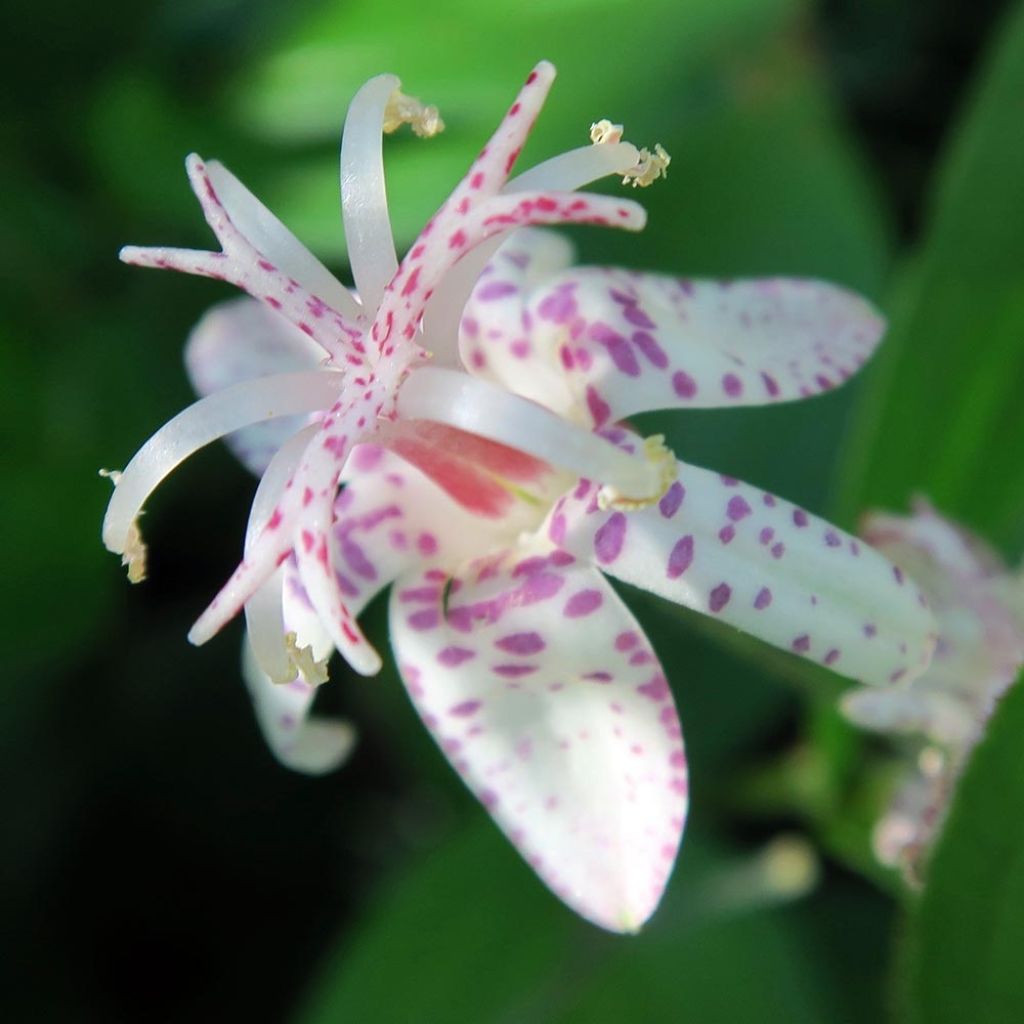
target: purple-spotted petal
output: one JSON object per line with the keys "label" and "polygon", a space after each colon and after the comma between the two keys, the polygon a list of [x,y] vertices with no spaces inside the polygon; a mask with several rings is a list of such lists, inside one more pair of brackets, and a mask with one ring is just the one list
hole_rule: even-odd
{"label": "purple-spotted petal", "polygon": [[[573,252],[570,242],[553,232],[535,229],[525,229],[516,232],[504,243],[486,267],[466,304],[459,327],[459,343],[462,362],[470,373],[500,385],[529,398],[562,415],[570,414],[577,402],[563,368],[558,364],[555,350],[537,343],[540,336],[535,334],[533,315],[527,311],[527,300],[530,293],[571,263]],[[571,312],[572,296],[559,291],[551,296],[543,309],[546,316],[565,317]]]}
{"label": "purple-spotted petal", "polygon": [[584,483],[557,504],[549,524],[550,537],[578,558],[591,558],[607,573],[730,624],[780,647],[866,683],[882,684],[913,678],[927,667],[935,644],[936,626],[923,594],[908,577],[867,545],[801,509],[736,480],[680,462],[679,476],[657,505],[636,512],[599,509],[596,486]]}
{"label": "purple-spotted petal", "polygon": [[[217,304],[202,317],[189,336],[184,357],[190,380],[199,396],[212,394],[249,379],[303,370],[314,370],[322,364],[325,353],[309,337],[267,306],[246,296]],[[307,421],[307,417],[284,417],[254,424],[224,438],[226,444],[245,466],[257,476],[263,473],[275,451]]]}
{"label": "purple-spotted petal", "polygon": [[657,660],[631,614],[603,578],[590,567],[567,563],[564,552],[531,555],[514,549],[476,562],[455,578],[434,571],[401,579],[392,592],[390,616],[393,647],[414,705],[451,762],[525,858],[558,896],[587,919],[614,931],[636,931],[656,908],[676,855],[687,806],[687,773],[679,726],[672,697]]}
{"label": "purple-spotted petal", "polygon": [[[659,409],[763,404],[812,396],[840,385],[868,359],[879,341],[885,324],[875,309],[856,294],[826,283],[783,278],[716,283],[600,268],[585,268],[560,274],[530,295],[522,320],[530,326],[524,336],[552,367],[561,368],[567,385],[597,427],[637,412]],[[501,326],[488,317],[485,303],[473,304],[481,338]],[[552,386],[546,383],[545,393],[523,392],[541,401]],[[518,378],[506,381],[510,387],[522,387]]]}

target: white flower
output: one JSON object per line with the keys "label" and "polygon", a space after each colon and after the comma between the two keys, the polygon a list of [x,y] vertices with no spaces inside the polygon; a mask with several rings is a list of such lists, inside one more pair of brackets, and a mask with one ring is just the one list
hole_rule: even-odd
{"label": "white flower", "polygon": [[862,299],[831,285],[781,279],[720,284],[597,268],[571,269],[568,244],[527,224],[589,223],[637,230],[645,221],[634,202],[572,191],[610,173],[636,183],[655,176],[651,156],[603,131],[598,144],[562,154],[509,181],[508,175],[546,96],[555,70],[540,63],[465,177],[398,263],[388,221],[381,156],[381,126],[409,120],[430,134],[438,114],[401,95],[394,77],[373,78],[352,101],[342,144],[342,205],[357,298],[334,279],[240,183],[218,164],[188,159],[191,182],[224,252],[126,249],[127,261],[225,278],[253,296],[215,308],[190,340],[187,363],[203,398],[158,431],[119,478],[104,526],[104,540],[140,578],[145,554],[136,524],[144,499],[194,449],[225,434],[260,479],[241,565],[189,634],[201,644],[244,607],[248,625],[247,673],[263,727],[282,760],[310,771],[337,764],[352,743],[347,727],[306,717],[332,648],[364,675],[382,664],[356,623],[368,599],[391,583],[391,642],[411,699],[452,763],[542,878],[578,912],[609,929],[634,930],[654,911],[673,864],[687,810],[687,767],[671,692],[641,629],[603,574],[632,582],[864,681],[884,682],[922,670],[932,650],[932,619],[919,594],[877,554],[811,515],[753,487],[677,461],[656,438],[644,441],[618,422],[632,413],[651,409],[768,403],[816,394],[842,383],[867,358],[881,335],[882,321]]}
{"label": "white flower", "polygon": [[943,823],[960,772],[981,736],[999,698],[1016,678],[1024,661],[1024,609],[1020,576],[1011,575],[997,555],[980,540],[936,513],[926,502],[919,501],[910,517],[900,517],[876,513],[865,518],[862,533],[866,540],[910,574],[923,588],[935,613],[941,635],[934,658],[926,673],[887,689],[857,688],[845,694],[840,705],[845,715],[858,726],[906,739],[910,760],[874,833],[875,854],[884,865],[902,868],[911,883],[920,882],[927,856]]}

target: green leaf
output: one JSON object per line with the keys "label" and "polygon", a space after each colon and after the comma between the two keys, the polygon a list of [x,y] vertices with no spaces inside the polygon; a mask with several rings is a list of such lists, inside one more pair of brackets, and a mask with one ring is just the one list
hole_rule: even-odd
{"label": "green leaf", "polygon": [[907,975],[904,989],[909,998],[905,1019],[912,1024],[996,1024],[1024,1020],[1024,974],[1020,961],[1024,942],[1024,687],[1019,680],[1001,701],[958,786],[949,818],[931,861],[927,886],[907,930],[903,961]]}
{"label": "green leaf", "polygon": [[331,1024],[342,1021],[487,1021],[500,1019],[501,1010],[514,1008],[518,999],[528,998],[532,985],[546,974],[553,959],[564,951],[570,931],[581,926],[548,894],[494,826],[478,817],[477,824],[412,866],[374,904],[362,927],[357,927],[326,969],[298,1019],[303,1024]]}
{"label": "green leaf", "polygon": [[996,38],[997,45],[943,167],[933,200],[931,222],[923,251],[902,280],[895,297],[890,336],[872,373],[873,390],[862,406],[843,472],[840,501],[848,519],[872,504],[901,508],[914,492],[925,492],[945,511],[1007,545],[1024,541],[1024,408],[1019,386],[1024,376],[1024,110],[1024,8],[1019,8]]}
{"label": "green leaf", "polygon": [[609,935],[576,917],[548,893],[495,827],[477,811],[475,823],[412,863],[369,904],[363,921],[355,926],[321,971],[296,1020],[300,1024],[332,1024],[343,1021],[429,1021],[433,1024],[502,1024],[507,1021],[598,1022],[629,1019],[801,1024],[835,1018],[826,1009],[828,983],[821,983],[807,964],[816,958],[815,944],[833,947],[832,939],[812,939],[803,916],[784,903],[794,894],[777,888],[761,854],[735,853],[692,828],[687,835],[675,880],[657,914],[639,936]]}

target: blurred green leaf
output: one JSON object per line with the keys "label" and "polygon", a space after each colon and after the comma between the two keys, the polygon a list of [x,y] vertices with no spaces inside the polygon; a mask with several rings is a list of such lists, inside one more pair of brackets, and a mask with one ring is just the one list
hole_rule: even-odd
{"label": "blurred green leaf", "polygon": [[495,827],[479,818],[475,826],[446,843],[394,882],[379,898],[361,928],[356,928],[325,970],[304,1011],[295,1018],[305,1024],[336,1024],[347,1021],[437,1022],[495,1022],[521,999],[529,999],[534,985],[548,973],[556,956],[563,954],[570,931],[578,925],[531,874]]}
{"label": "blurred green leaf", "polygon": [[709,1022],[817,1022],[828,1019],[818,981],[805,970],[807,937],[789,908],[773,906],[792,898],[793,892],[775,890],[774,875],[761,854],[736,855],[691,831],[683,847],[678,881],[647,928],[638,936],[612,936],[575,917],[546,891],[493,825],[478,816],[475,824],[444,843],[392,882],[324,968],[296,1020],[308,1024],[371,1020],[449,1024],[525,1021],[600,1022],[627,1019]]}
{"label": "blurred green leaf", "polygon": [[930,864],[928,884],[906,934],[906,1020],[912,1024],[1003,1024],[1024,1019],[1024,973],[1019,962],[1024,944],[1024,743],[1024,685],[1019,681],[1001,701],[958,786],[949,818]]}
{"label": "blurred green leaf", "polygon": [[872,374],[873,389],[863,404],[842,473],[841,501],[848,518],[871,504],[902,508],[915,490],[927,493],[942,509],[1006,545],[1024,540],[1024,408],[1020,398],[1024,361],[1024,11],[1020,6],[997,36],[991,62],[954,138],[934,195],[930,230],[919,258],[905,276],[896,295],[890,337]]}

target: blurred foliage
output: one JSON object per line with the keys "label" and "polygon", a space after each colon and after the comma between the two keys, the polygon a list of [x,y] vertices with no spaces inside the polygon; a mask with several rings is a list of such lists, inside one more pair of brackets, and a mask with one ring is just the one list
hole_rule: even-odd
{"label": "blurred foliage", "polygon": [[[540,886],[461,787],[412,713],[392,667],[370,682],[336,667],[322,699],[359,723],[363,741],[351,765],[324,780],[288,776],[262,749],[237,672],[237,631],[196,653],[183,640],[189,623],[236,561],[252,483],[223,450],[210,450],[181,471],[150,505],[151,582],[130,592],[97,535],[109,488],[95,470],[123,464],[142,439],[190,399],[180,364],[181,339],[224,286],[121,268],[113,258],[120,243],[209,244],[180,163],[190,149],[223,159],[314,249],[341,269],[345,256],[337,203],[337,135],[347,101],[367,76],[393,69],[411,92],[441,107],[449,129],[427,143],[401,134],[388,141],[387,172],[399,244],[409,240],[474,155],[528,68],[543,55],[560,73],[523,165],[580,141],[596,117],[620,119],[639,145],[661,141],[674,156],[669,179],[643,195],[651,223],[641,237],[574,231],[584,260],[709,275],[800,274],[842,281],[882,302],[894,329],[877,367],[836,395],[790,406],[645,418],[683,457],[745,478],[822,512],[836,480],[845,526],[870,502],[900,507],[920,489],[1013,551],[1024,542],[1024,421],[1014,395],[1023,371],[1024,31],[1020,16],[994,32],[995,54],[955,129],[950,122],[999,4],[765,0],[652,0],[641,8],[605,0],[502,4],[236,0],[105,4],[102,10],[57,0],[20,11],[7,70],[15,89],[0,95],[0,171],[9,198],[0,226],[0,372],[4,373],[5,587],[0,589],[9,668],[0,718],[6,786],[3,886],[22,954],[8,957],[10,1020],[80,1021],[250,1019],[350,1020],[469,1021],[876,1021],[882,1018],[894,885],[870,865],[867,835],[880,794],[876,753],[835,716],[836,679],[638,593],[626,593],[661,655],[681,707],[693,775],[693,819],[666,903],[641,937],[614,939],[575,919]],[[987,995],[977,953],[954,939],[984,934],[1000,971],[1017,950],[1000,929],[1024,916],[1012,859],[1020,845],[995,825],[1022,816],[1012,751],[1020,716],[1008,705],[967,779],[914,931],[911,992],[950,993],[961,970]],[[766,842],[792,828],[807,829],[829,853],[817,890],[798,903],[757,874]],[[385,639],[381,603],[366,614],[370,637]]]}
{"label": "blurred foliage", "polygon": [[1024,444],[1024,404],[1019,400],[1024,371],[1024,115],[1024,15],[1009,21],[932,190],[926,236],[897,286],[890,335],[871,376],[847,460],[842,463],[844,504],[851,511],[873,504],[902,509],[915,491],[928,494],[942,510],[1018,552],[1024,547],[1024,474],[1020,471]]}
{"label": "blurred foliage", "polygon": [[904,1018],[909,1024],[950,1024],[967,1020],[981,1024],[1001,1024],[1019,1019],[1024,1005],[1024,978],[1019,961],[1024,935],[1024,820],[1018,812],[1024,804],[1024,689],[1018,681],[1000,703],[959,784],[946,827],[929,866],[929,877],[920,904],[912,915],[903,956],[907,976],[902,990]]}

